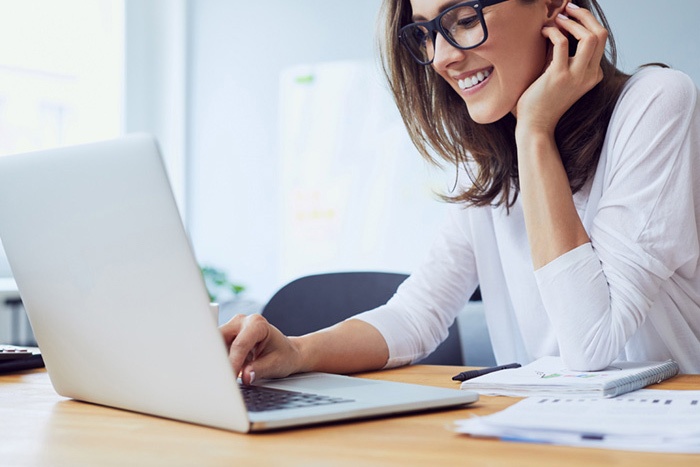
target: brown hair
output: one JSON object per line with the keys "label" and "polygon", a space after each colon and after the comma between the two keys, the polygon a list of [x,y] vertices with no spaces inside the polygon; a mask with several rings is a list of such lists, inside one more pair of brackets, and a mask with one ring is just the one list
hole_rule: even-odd
{"label": "brown hair", "polygon": [[[472,182],[465,191],[441,196],[447,201],[478,206],[505,204],[509,208],[517,198],[519,187],[515,130],[516,118],[510,113],[494,123],[478,124],[472,120],[462,99],[431,67],[417,64],[399,42],[397,32],[403,26],[411,22],[412,10],[409,0],[384,0],[382,10],[384,17],[383,45],[381,52],[384,71],[403,120],[414,145],[427,160],[438,165],[441,159],[458,168],[463,165]],[[603,80],[574,104],[561,118],[555,130],[555,138],[573,193],[577,192],[595,171],[611,115],[622,88],[629,77],[616,68],[616,48],[613,36],[609,31],[608,48],[601,64],[604,76]],[[609,25],[597,0],[578,0],[572,2],[595,13],[605,28],[610,31]],[[576,47],[576,39],[570,39],[572,52]]]}

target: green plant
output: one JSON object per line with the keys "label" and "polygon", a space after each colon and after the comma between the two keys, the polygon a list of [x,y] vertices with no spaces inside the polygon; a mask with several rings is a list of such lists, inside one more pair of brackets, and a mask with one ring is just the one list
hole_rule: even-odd
{"label": "green plant", "polygon": [[245,286],[231,281],[225,272],[220,269],[210,266],[202,266],[201,269],[209,296],[211,302],[216,302],[223,292],[225,294],[230,294],[235,298],[245,291]]}

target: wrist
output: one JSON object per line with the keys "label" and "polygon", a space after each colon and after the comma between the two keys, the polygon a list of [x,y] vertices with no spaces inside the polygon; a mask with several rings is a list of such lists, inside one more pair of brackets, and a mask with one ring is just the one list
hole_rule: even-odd
{"label": "wrist", "polygon": [[523,121],[524,122],[518,121],[515,130],[515,137],[518,147],[525,144],[532,143],[536,144],[549,141],[554,141],[555,133],[555,128],[546,125],[536,124],[535,122]]}
{"label": "wrist", "polygon": [[559,160],[559,154],[555,139],[554,134],[547,131],[534,129],[533,130],[523,128],[518,131],[516,128],[516,142],[518,157],[519,161],[523,158],[532,161],[534,157],[544,157],[544,160],[549,160],[549,155],[556,154]]}
{"label": "wrist", "polygon": [[309,350],[308,336],[301,336],[299,337],[288,337],[293,353],[293,373],[300,373],[314,371],[315,362],[311,361],[314,354],[315,353]]}

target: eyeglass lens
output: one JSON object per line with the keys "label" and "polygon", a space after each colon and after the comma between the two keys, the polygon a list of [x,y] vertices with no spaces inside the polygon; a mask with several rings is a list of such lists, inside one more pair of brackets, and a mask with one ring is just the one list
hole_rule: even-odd
{"label": "eyeglass lens", "polygon": [[[470,6],[459,6],[459,7],[446,11],[439,20],[443,35],[454,46],[465,49],[477,46],[483,42],[485,35],[480,17],[475,9]],[[410,50],[414,57],[423,63],[429,63],[434,59],[435,49],[435,34],[430,31],[424,25],[414,24],[405,28],[403,36],[405,44]]]}

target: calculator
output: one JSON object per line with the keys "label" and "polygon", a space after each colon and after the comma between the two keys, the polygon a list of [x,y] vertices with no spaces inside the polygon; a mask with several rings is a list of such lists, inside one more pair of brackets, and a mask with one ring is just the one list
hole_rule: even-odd
{"label": "calculator", "polygon": [[27,347],[11,345],[4,345],[0,344],[0,374],[13,372],[36,368],[44,367],[43,359],[40,351],[38,347]]}
{"label": "calculator", "polygon": [[32,349],[25,347],[21,347],[6,345],[0,345],[0,362],[5,361],[19,359],[30,358],[33,354]]}

